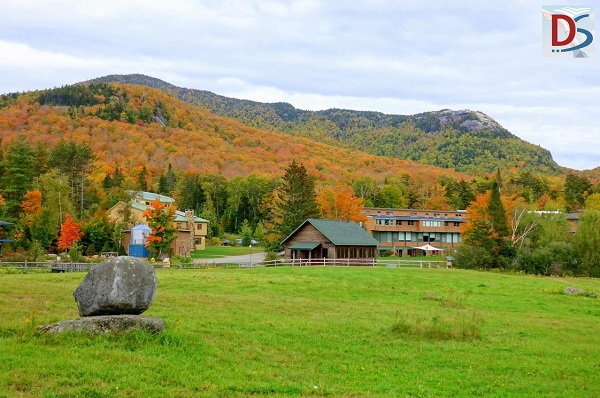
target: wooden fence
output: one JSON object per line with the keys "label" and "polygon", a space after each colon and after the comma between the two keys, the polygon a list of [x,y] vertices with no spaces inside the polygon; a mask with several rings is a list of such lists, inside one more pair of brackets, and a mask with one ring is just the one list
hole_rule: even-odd
{"label": "wooden fence", "polygon": [[54,273],[72,272],[81,271],[88,271],[95,263],[86,263],[64,262],[57,263],[41,262],[32,262],[24,261],[22,262],[0,262],[0,269],[9,269],[32,270],[48,270]]}
{"label": "wooden fence", "polygon": [[[312,260],[300,259],[287,260],[281,259],[258,262],[241,262],[219,263],[206,260],[200,263],[170,265],[172,269],[196,269],[219,268],[251,268],[274,267],[289,266],[308,267],[312,266],[329,267],[375,267],[398,268],[448,268],[445,261],[409,260],[388,260],[366,259],[325,259],[321,258]],[[80,263],[62,262],[58,263],[38,262],[0,262],[0,269],[41,270],[48,270],[53,273],[72,272],[86,272],[97,263]],[[156,263],[155,267],[162,268],[162,264]]]}

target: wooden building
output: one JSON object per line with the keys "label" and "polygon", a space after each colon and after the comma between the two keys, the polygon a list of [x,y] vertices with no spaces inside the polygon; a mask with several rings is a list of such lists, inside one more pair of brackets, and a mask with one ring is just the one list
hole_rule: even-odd
{"label": "wooden building", "polygon": [[309,261],[316,259],[360,259],[373,261],[377,255],[377,248],[378,242],[371,236],[357,223],[349,221],[314,219],[308,219],[286,238],[281,242],[285,249],[285,260],[303,259]]}

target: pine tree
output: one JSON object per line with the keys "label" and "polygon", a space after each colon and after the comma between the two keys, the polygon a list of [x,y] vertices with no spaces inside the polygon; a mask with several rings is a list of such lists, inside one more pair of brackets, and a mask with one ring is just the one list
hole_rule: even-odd
{"label": "pine tree", "polygon": [[147,170],[145,166],[143,166],[137,178],[138,187],[140,191],[146,191],[148,190],[147,183],[147,178],[148,174]]}
{"label": "pine tree", "polygon": [[11,219],[16,220],[21,209],[21,203],[24,195],[32,186],[34,171],[34,153],[30,144],[25,141],[24,137],[20,137],[16,141],[12,142],[7,146],[6,157],[4,163],[3,175],[0,179],[0,190],[2,190],[6,203],[6,210],[8,215]]}
{"label": "pine tree", "polygon": [[275,228],[279,238],[283,239],[296,229],[303,222],[309,218],[319,217],[320,213],[316,198],[314,179],[309,176],[305,167],[294,160],[287,168],[282,182],[276,191],[277,198],[274,211],[275,215]]}
{"label": "pine tree", "polygon": [[493,231],[501,238],[509,237],[509,230],[505,208],[501,200],[500,192],[502,184],[499,169],[496,178],[492,186],[490,198],[488,206],[488,211]]}

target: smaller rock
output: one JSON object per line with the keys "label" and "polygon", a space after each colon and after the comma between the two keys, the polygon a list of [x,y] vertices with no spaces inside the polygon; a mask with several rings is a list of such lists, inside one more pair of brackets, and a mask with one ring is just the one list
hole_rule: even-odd
{"label": "smaller rock", "polygon": [[136,330],[144,330],[151,333],[156,334],[165,330],[165,324],[161,317],[145,317],[134,315],[108,315],[104,316],[87,317],[77,320],[70,320],[42,326],[38,327],[38,331],[54,334],[70,331],[83,333],[96,334],[103,334],[113,332],[117,333],[130,332]]}
{"label": "smaller rock", "polygon": [[564,289],[564,292],[567,294],[580,294],[584,292],[583,290],[576,288],[570,287],[568,287]]}

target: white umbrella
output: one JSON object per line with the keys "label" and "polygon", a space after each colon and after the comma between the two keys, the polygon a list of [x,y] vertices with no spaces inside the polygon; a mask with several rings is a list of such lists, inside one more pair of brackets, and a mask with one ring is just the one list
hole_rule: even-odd
{"label": "white umbrella", "polygon": [[415,247],[414,248],[414,249],[418,249],[428,251],[440,251],[444,249],[438,248],[437,248],[428,244],[424,244],[426,245]]}

